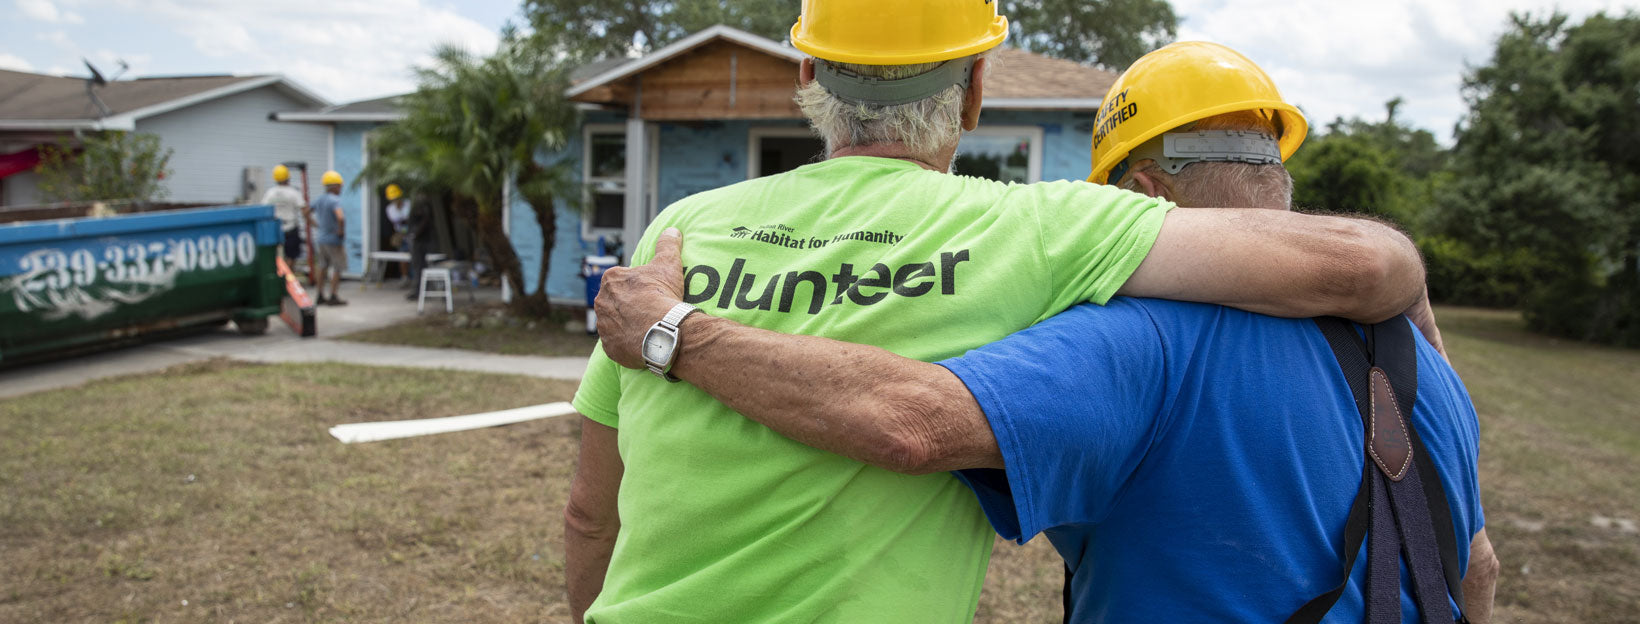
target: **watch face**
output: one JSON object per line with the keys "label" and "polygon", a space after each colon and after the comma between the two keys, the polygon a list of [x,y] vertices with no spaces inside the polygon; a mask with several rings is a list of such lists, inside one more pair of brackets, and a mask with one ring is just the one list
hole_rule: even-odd
{"label": "watch face", "polygon": [[651,329],[645,336],[643,347],[643,356],[649,362],[659,364],[666,364],[675,340],[674,336],[666,332]]}

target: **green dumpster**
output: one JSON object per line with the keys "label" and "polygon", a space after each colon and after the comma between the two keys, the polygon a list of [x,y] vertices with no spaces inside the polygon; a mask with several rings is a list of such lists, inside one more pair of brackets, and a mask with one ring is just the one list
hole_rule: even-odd
{"label": "green dumpster", "polygon": [[283,285],[274,268],[281,232],[271,206],[237,206],[0,225],[0,365],[39,355],[157,332],[234,320],[245,333],[264,333],[268,316],[278,314]]}

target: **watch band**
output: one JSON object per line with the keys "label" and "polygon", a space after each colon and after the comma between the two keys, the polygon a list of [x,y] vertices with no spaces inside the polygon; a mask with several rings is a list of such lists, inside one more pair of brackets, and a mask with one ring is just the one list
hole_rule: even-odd
{"label": "watch band", "polygon": [[661,321],[674,328],[679,327],[685,318],[690,314],[699,310],[696,306],[686,303],[680,302],[672,307]]}

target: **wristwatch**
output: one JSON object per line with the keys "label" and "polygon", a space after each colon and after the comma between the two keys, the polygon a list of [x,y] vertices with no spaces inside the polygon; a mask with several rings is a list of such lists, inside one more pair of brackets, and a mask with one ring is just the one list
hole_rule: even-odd
{"label": "wristwatch", "polygon": [[670,382],[677,382],[681,380],[669,373],[675,362],[678,350],[679,328],[686,317],[698,310],[694,305],[679,302],[664,317],[650,328],[645,335],[641,350],[644,361],[649,371]]}

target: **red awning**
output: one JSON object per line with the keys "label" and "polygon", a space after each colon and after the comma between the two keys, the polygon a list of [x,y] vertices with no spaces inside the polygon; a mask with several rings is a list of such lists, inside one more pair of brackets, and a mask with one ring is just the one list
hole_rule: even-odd
{"label": "red awning", "polygon": [[41,156],[37,146],[9,154],[0,154],[0,179],[19,173],[31,171],[40,163]]}

